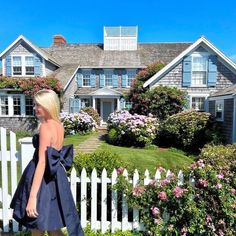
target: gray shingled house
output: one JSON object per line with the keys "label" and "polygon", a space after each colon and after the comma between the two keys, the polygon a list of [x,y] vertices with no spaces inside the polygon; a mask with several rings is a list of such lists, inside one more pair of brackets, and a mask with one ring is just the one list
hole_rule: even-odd
{"label": "gray shingled house", "polygon": [[232,143],[236,142],[236,85],[233,85],[213,94],[209,97],[209,112],[216,117],[216,119],[219,123],[220,124],[222,129],[222,133],[227,139],[227,143]]}
{"label": "gray shingled house", "polygon": [[[123,96],[129,89],[132,82],[139,70],[154,62],[161,61],[167,65],[144,84],[151,88],[161,84],[171,86],[175,86],[188,92],[189,96],[189,107],[200,111],[204,110],[208,110],[206,102],[210,94],[219,90],[223,89],[236,83],[236,67],[234,63],[203,37],[199,38],[195,43],[138,43],[137,36],[137,27],[104,27],[104,42],[101,44],[75,44],[67,43],[63,36],[58,35],[53,37],[53,44],[49,47],[38,47],[21,35],[0,54],[0,58],[3,66],[3,76],[17,77],[22,77],[26,79],[32,76],[38,76],[43,77],[52,75],[59,79],[63,85],[64,89],[64,102],[63,111],[72,113],[79,111],[82,107],[91,106],[98,111],[104,123],[110,113],[130,106],[129,101],[125,101]],[[10,91],[2,89],[0,92],[0,99],[1,103],[0,112],[0,126],[7,126],[16,129],[20,127],[29,128],[29,119],[33,115],[31,107],[33,105],[28,98],[18,92]],[[17,116],[15,111],[17,109]]]}

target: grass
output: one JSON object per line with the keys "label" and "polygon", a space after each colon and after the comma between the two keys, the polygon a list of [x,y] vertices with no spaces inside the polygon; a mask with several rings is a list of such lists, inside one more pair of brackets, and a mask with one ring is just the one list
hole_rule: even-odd
{"label": "grass", "polygon": [[155,174],[156,168],[161,166],[172,171],[182,170],[190,165],[194,160],[194,156],[188,156],[182,151],[173,148],[165,149],[156,147],[155,149],[152,145],[152,149],[145,149],[128,147],[124,147],[114,146],[103,142],[97,150],[100,151],[107,151],[118,154],[124,163],[137,169],[140,173],[144,173],[147,168],[151,174]]}

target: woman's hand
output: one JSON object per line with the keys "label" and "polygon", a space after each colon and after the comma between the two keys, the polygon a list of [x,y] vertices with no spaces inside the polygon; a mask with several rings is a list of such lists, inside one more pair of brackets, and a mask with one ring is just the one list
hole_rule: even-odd
{"label": "woman's hand", "polygon": [[38,214],[36,207],[37,198],[35,197],[29,197],[28,204],[27,202],[26,210],[27,216],[33,218],[37,218]]}

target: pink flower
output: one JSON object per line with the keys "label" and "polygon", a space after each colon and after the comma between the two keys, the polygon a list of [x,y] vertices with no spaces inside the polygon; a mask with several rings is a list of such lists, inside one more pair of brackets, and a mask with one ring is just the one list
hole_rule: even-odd
{"label": "pink flower", "polygon": [[123,167],[119,167],[118,166],[117,171],[118,174],[122,174],[124,172],[124,168]]}
{"label": "pink flower", "polygon": [[160,219],[154,219],[154,223],[158,225],[162,224],[161,223]]}
{"label": "pink flower", "polygon": [[204,179],[199,179],[199,182],[198,180],[199,187],[207,187],[208,185],[208,181]]}
{"label": "pink flower", "polygon": [[188,233],[188,229],[185,225],[181,230],[181,233],[183,233],[183,235],[186,235],[187,231]]}
{"label": "pink flower", "polygon": [[212,222],[212,219],[210,215],[207,215],[206,218],[206,223]]}
{"label": "pink flower", "polygon": [[217,178],[222,179],[224,178],[224,174],[221,173],[217,175]]}
{"label": "pink flower", "polygon": [[222,188],[222,184],[217,183],[219,184],[216,185],[216,189],[221,189]]}
{"label": "pink flower", "polygon": [[174,188],[173,192],[176,198],[178,198],[182,197],[183,193],[188,190],[182,189],[182,188],[177,186],[177,187]]}
{"label": "pink flower", "polygon": [[166,192],[163,191],[159,193],[158,196],[159,199],[165,201],[167,199],[167,195]]}
{"label": "pink flower", "polygon": [[160,181],[160,186],[163,187],[169,184],[170,182],[170,180],[169,179],[165,179]]}
{"label": "pink flower", "polygon": [[159,208],[155,207],[151,207],[151,209],[153,216],[157,216],[160,212]]}
{"label": "pink flower", "polygon": [[160,167],[157,169],[160,173],[165,172],[166,172],[165,168],[161,167]]}
{"label": "pink flower", "polygon": [[145,192],[145,191],[144,187],[138,186],[136,186],[134,187],[132,192],[134,196],[138,196],[136,197],[143,195],[141,194]]}
{"label": "pink flower", "polygon": [[219,220],[218,224],[223,225],[225,225],[225,221],[223,220]]}
{"label": "pink flower", "polygon": [[231,191],[232,194],[236,194],[236,189],[232,188]]}
{"label": "pink flower", "polygon": [[220,229],[219,228],[218,235],[220,236],[224,236],[225,235],[223,231]]}

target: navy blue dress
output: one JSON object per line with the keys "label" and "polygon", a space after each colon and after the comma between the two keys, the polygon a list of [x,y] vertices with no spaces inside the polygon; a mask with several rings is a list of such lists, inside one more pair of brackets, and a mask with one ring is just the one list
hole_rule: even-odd
{"label": "navy blue dress", "polygon": [[73,199],[65,169],[69,169],[71,167],[73,159],[73,145],[63,146],[61,150],[57,150],[52,147],[48,147],[46,152],[47,162],[45,172],[43,178],[37,197],[37,207],[38,217],[34,218],[28,217],[26,213],[26,209],[34,175],[38,160],[39,136],[38,134],[33,136],[33,143],[35,150],[33,157],[25,169],[19,183],[10,205],[13,210],[13,218],[22,225],[30,229],[36,229],[46,231],[51,231],[66,227],[70,236],[84,236],[80,221]]}

